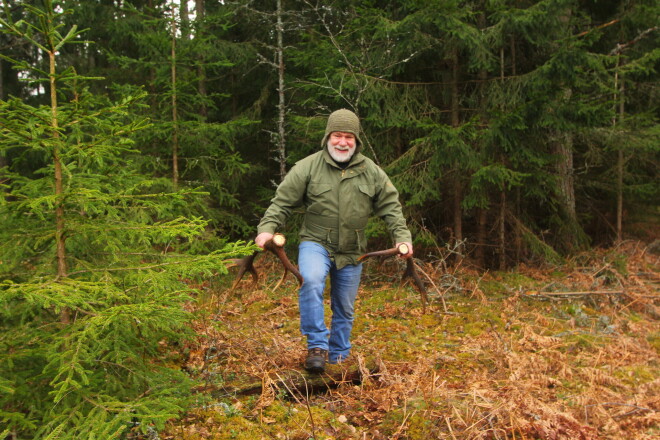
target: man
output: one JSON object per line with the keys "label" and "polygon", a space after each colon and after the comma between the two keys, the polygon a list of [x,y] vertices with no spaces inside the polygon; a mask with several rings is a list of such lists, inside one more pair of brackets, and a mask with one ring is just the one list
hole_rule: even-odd
{"label": "man", "polygon": [[[261,248],[285,222],[295,207],[304,207],[304,221],[300,231],[300,241],[298,263],[304,282],[299,291],[299,307],[302,333],[306,336],[308,352],[304,367],[310,372],[319,373],[324,371],[326,359],[332,364],[347,359],[351,347],[350,338],[354,317],[354,306],[363,266],[356,259],[366,251],[365,227],[370,216],[374,213],[384,220],[397,245],[406,243],[410,252],[403,257],[412,257],[411,235],[407,227],[398,198],[398,193],[383,170],[371,160],[359,153],[362,147],[359,119],[353,112],[342,108],[329,115],[321,150],[297,162],[279,186],[259,225],[255,243]],[[331,280],[330,302],[332,314],[330,330],[325,326],[323,292],[328,274]]]}

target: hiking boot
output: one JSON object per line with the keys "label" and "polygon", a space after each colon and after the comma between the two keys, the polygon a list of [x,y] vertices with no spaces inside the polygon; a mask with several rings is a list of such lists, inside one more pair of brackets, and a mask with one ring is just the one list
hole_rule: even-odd
{"label": "hiking boot", "polygon": [[308,350],[308,354],[304,366],[306,370],[312,373],[322,373],[325,368],[326,357],[328,352],[324,349],[320,348],[312,348]]}

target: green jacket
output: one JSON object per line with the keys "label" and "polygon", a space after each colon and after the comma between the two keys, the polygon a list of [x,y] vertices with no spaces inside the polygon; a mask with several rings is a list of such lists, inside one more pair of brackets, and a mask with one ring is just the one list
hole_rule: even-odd
{"label": "green jacket", "polygon": [[294,208],[304,207],[305,216],[300,232],[300,241],[312,241],[323,245],[333,258],[338,269],[350,264],[357,264],[357,258],[366,251],[366,239],[364,231],[371,214],[382,217],[396,242],[411,242],[411,235],[407,227],[398,198],[398,192],[384,171],[368,158],[357,152],[345,169],[341,169],[330,156],[325,147],[321,150],[296,163],[279,186],[273,199],[258,227],[258,233],[266,232],[274,233],[284,224]]}

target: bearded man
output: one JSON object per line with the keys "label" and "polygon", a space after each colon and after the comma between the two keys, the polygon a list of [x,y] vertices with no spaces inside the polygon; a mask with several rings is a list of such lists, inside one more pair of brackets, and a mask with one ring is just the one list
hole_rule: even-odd
{"label": "bearded man", "polygon": [[[397,246],[405,242],[410,252],[402,257],[408,258],[412,256],[411,234],[406,225],[397,191],[384,171],[371,160],[360,153],[362,146],[359,118],[346,108],[332,112],[328,119],[321,150],[296,163],[279,186],[259,225],[255,243],[262,248],[282,226],[295,208],[304,207],[304,220],[301,228],[298,263],[304,282],[299,291],[300,328],[307,341],[307,355],[304,366],[309,372],[320,373],[324,371],[326,361],[332,364],[345,360],[349,355],[351,346],[350,339],[354,318],[354,305],[360,281],[362,266],[356,259],[366,251],[365,227],[371,215],[376,215],[384,220]],[[327,275],[331,275],[330,304],[332,314],[330,329],[325,324],[323,296]]]}

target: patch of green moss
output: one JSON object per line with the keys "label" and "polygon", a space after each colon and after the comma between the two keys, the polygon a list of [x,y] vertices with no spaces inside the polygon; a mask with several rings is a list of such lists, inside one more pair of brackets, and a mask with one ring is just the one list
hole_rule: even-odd
{"label": "patch of green moss", "polygon": [[441,438],[444,429],[444,425],[439,425],[428,415],[429,407],[429,403],[420,398],[420,399],[409,400],[398,408],[387,412],[380,425],[379,429],[383,435],[392,437],[399,433],[402,426],[405,427],[405,438],[412,440],[425,440],[433,438]]}
{"label": "patch of green moss", "polygon": [[426,328],[434,328],[440,325],[442,321],[441,317],[439,315],[427,313],[427,314],[422,315],[419,319],[418,324]]}
{"label": "patch of green moss", "polygon": [[213,422],[204,424],[212,428],[205,434],[210,436],[196,436],[192,433],[186,436],[186,440],[195,440],[205,438],[211,438],[219,440],[250,440],[262,438],[277,438],[329,440],[339,438],[349,438],[351,431],[350,427],[346,424],[339,422],[333,413],[319,406],[306,407],[298,404],[293,405],[283,401],[276,400],[275,402],[259,411],[244,415],[229,413],[220,406],[214,411],[209,411],[202,414],[204,420]]}
{"label": "patch of green moss", "polygon": [[510,288],[503,283],[498,281],[491,280],[487,281],[482,281],[479,285],[482,292],[489,298],[495,298],[503,296]]}
{"label": "patch of green moss", "polygon": [[628,274],[628,256],[621,254],[615,254],[611,260],[611,264],[620,275],[627,276]]}
{"label": "patch of green moss", "polygon": [[627,385],[636,387],[644,383],[648,383],[653,381],[657,378],[659,373],[658,369],[648,365],[632,365],[630,366],[626,366],[615,371],[613,375]]}
{"label": "patch of green moss", "polygon": [[485,332],[487,332],[491,325],[489,322],[483,321],[479,321],[475,322],[470,322],[465,324],[464,328],[465,334],[475,337],[480,335]]}
{"label": "patch of green moss", "polygon": [[584,404],[580,399],[580,395],[591,388],[590,384],[583,382],[575,381],[561,380],[561,386],[556,388],[556,399],[564,402],[567,407],[578,407],[582,408]]}
{"label": "patch of green moss", "polygon": [[538,281],[525,275],[521,273],[515,272],[497,272],[496,275],[501,282],[510,288],[516,288],[523,287],[527,288],[535,286],[538,284]]}
{"label": "patch of green moss", "polygon": [[603,344],[603,337],[599,335],[582,332],[571,332],[564,335],[559,335],[565,343],[565,345],[559,349],[565,352],[571,352],[577,350],[585,350],[592,349]]}
{"label": "patch of green moss", "polygon": [[654,332],[656,333],[652,333],[647,336],[647,340],[652,347],[656,352],[656,353],[660,354],[660,332]]}
{"label": "patch of green moss", "polygon": [[273,302],[269,298],[264,300],[256,301],[246,307],[245,314],[258,314],[270,311],[274,308]]}

